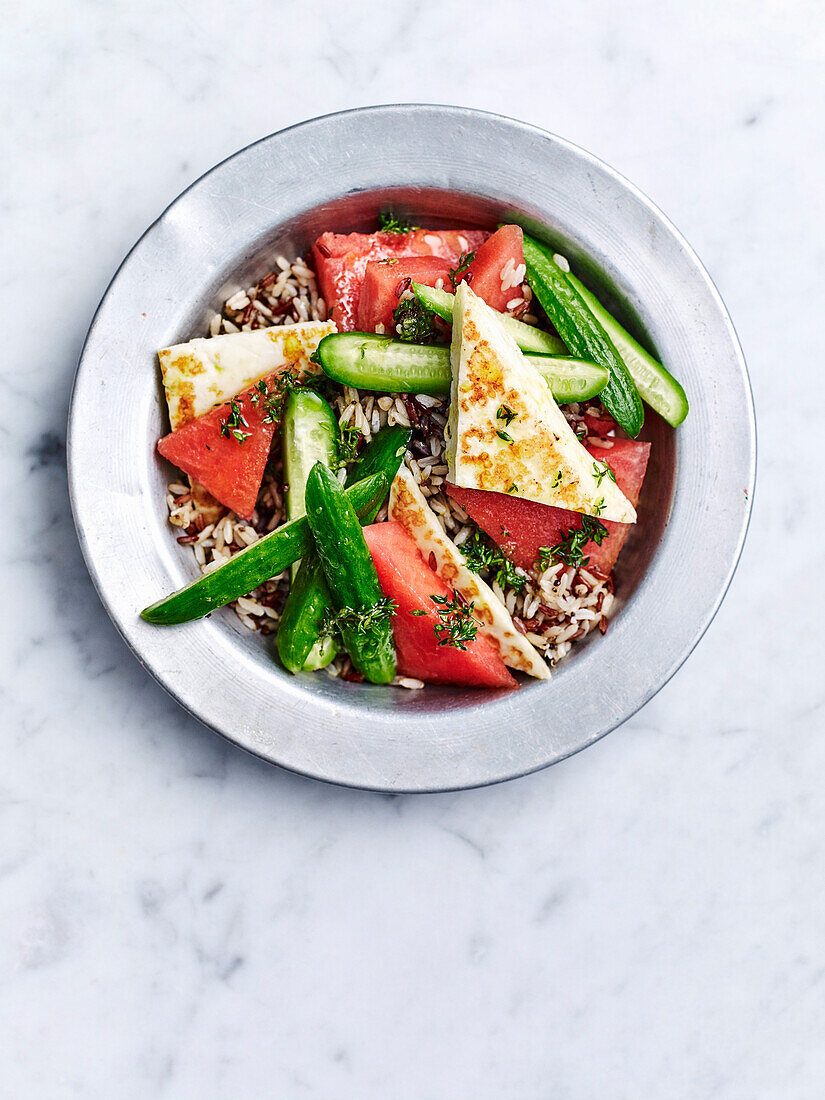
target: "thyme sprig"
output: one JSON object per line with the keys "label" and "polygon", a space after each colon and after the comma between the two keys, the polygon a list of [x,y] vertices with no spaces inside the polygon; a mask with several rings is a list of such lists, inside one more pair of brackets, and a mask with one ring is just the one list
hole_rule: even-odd
{"label": "thyme sprig", "polygon": [[449,276],[454,287],[457,287],[459,282],[465,277],[470,266],[475,258],[475,251],[461,252],[457,266],[449,271]]}
{"label": "thyme sprig", "polygon": [[395,333],[402,342],[430,344],[437,342],[442,338],[435,323],[435,314],[414,297],[401,299],[393,314],[393,322]]}
{"label": "thyme sprig", "polygon": [[379,229],[383,232],[398,234],[405,234],[416,228],[407,220],[399,218],[390,211],[379,213],[378,217]]}
{"label": "thyme sprig", "polygon": [[616,483],[615,474],[608,465],[593,461],[593,472],[598,488],[601,484],[602,480],[606,477],[614,483]]}
{"label": "thyme sprig", "polygon": [[362,636],[378,626],[382,625],[390,619],[397,609],[397,603],[389,597],[383,597],[375,603],[366,609],[354,609],[346,607],[334,613],[328,613],[322,622],[321,633],[328,635],[339,636],[345,631],[350,632],[354,631],[356,635]]}
{"label": "thyme sprig", "polygon": [[581,515],[581,528],[570,528],[560,542],[551,547],[540,547],[537,562],[539,570],[543,571],[555,563],[562,563],[576,569],[586,566],[590,559],[583,555],[583,550],[589,540],[600,546],[609,531],[599,520],[587,515]]}
{"label": "thyme sprig", "polygon": [[227,417],[220,422],[220,435],[226,438],[234,438],[241,446],[253,433],[242,430],[249,427],[248,422],[244,416],[236,398],[229,400],[230,411]]}
{"label": "thyme sprig", "polygon": [[475,573],[489,572],[491,577],[502,589],[511,588],[519,592],[525,587],[527,578],[519,572],[511,561],[501,551],[477,529],[472,535],[461,547],[468,568]]}
{"label": "thyme sprig", "polygon": [[363,438],[363,433],[355,425],[339,426],[338,469],[349,465],[356,457]]}
{"label": "thyme sprig", "polygon": [[433,628],[439,646],[449,646],[466,651],[466,643],[473,641],[477,637],[478,624],[473,615],[474,602],[466,603],[455,592],[452,597],[431,595],[431,600],[439,606],[436,611],[440,621]]}

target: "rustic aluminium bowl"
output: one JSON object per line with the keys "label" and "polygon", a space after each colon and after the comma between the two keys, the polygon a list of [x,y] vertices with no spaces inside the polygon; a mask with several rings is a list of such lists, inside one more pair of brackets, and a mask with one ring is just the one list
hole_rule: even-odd
{"label": "rustic aluminium bowl", "polygon": [[[77,372],[69,424],[69,474],[74,514],[84,555],[105,607],[140,661],[184,708],[214,730],[270,762],[320,779],[383,791],[429,791],[481,785],[515,777],[559,761],[611,731],[649,700],[685,660],[712,619],[730,582],[747,529],[755,470],[755,421],[744,360],[729,318],[711,280],[683,238],[649,200],[605,164],[558,137],[509,119],[455,107],[402,105],[360,109],[311,120],[264,139],[216,167],[180,196],[138,242],[115,275],[91,326]],[[528,681],[511,694],[432,686],[416,691],[340,682],[323,674],[290,676],[272,657],[272,641],[248,632],[227,608],[197,623],[164,628],[142,622],[139,610],[197,575],[191,550],[178,545],[166,521],[165,488],[171,470],[156,456],[156,439],[168,429],[155,353],[157,349],[205,332],[210,315],[232,291],[264,276],[277,253],[300,254],[322,230],[373,229],[377,212],[389,206],[423,224],[493,227],[500,220],[517,220],[569,256],[573,266],[685,385],[692,407],[686,422],[675,432],[650,412],[643,436],[654,444],[636,527],[616,570],[617,608],[609,631],[578,644],[548,682]]]}

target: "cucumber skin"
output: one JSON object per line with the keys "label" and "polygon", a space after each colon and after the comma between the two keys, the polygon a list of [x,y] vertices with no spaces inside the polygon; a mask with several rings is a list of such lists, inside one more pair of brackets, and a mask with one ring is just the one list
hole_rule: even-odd
{"label": "cucumber skin", "polygon": [[337,422],[331,407],[319,394],[306,390],[290,392],[284,412],[282,431],[282,446],[284,473],[284,480],[287,486],[286,500],[288,519],[294,519],[304,514],[304,487],[307,475],[315,461],[321,461],[333,468],[337,460]]}
{"label": "cucumber skin", "polygon": [[[382,392],[401,392],[422,393],[437,397],[449,396],[451,376],[449,348],[435,345],[418,345],[401,342],[385,336],[366,333],[336,333],[323,338],[318,354],[326,374],[342,384]],[[584,362],[573,357],[526,354],[525,358],[544,376],[558,403],[587,400],[602,392],[610,377],[608,369],[592,363],[587,365],[604,376],[603,381],[597,380],[573,393],[562,375],[565,367],[572,372],[575,364]],[[378,366],[366,371],[355,371],[347,364],[354,360],[353,349],[367,349],[374,346],[376,352],[397,351],[399,361],[405,354],[416,357],[419,376],[411,381],[403,376],[403,367]],[[369,364],[369,353],[362,350],[354,361]],[[431,368],[425,372],[425,365],[429,359]]]}
{"label": "cucumber skin", "polygon": [[321,650],[325,642],[332,643],[332,655],[326,663],[334,657],[338,649],[330,637],[319,637],[326,613],[332,604],[321,563],[316,552],[312,550],[304,556],[291,584],[278,626],[276,641],[278,653],[284,667],[293,673],[324,667],[309,660],[316,649]]}
{"label": "cucumber skin", "polygon": [[[297,575],[293,578],[277,631],[276,644],[282,663],[290,672],[309,671],[323,667],[333,659],[338,650],[333,638],[327,637],[312,645],[309,638],[315,638],[326,615],[333,605],[317,551],[314,545],[303,558]],[[411,429],[393,425],[378,432],[355,460],[347,476],[347,487],[377,473],[383,474],[390,485],[400,465],[411,436]],[[362,525],[373,522],[384,501],[380,499],[361,516]],[[330,648],[332,655],[325,659]]]}
{"label": "cucumber skin", "polygon": [[[145,609],[140,614],[145,621],[158,625],[177,625],[198,619],[248,593],[265,581],[281,573],[312,547],[312,537],[307,517],[303,516],[278,528],[230,558],[227,562]],[[348,498],[357,513],[364,514],[381,507],[390,487],[385,474],[376,473],[345,490]]]}
{"label": "cucumber skin", "polygon": [[646,351],[620,324],[591,292],[570,272],[566,277],[605,329],[623,360],[643,400],[672,426],[676,427],[684,421],[689,411],[689,403],[684,389],[675,377]]}
{"label": "cucumber skin", "polygon": [[[400,466],[412,435],[411,429],[398,425],[385,427],[378,432],[356,458],[347,475],[345,487],[349,488],[368,477],[380,473],[385,476],[389,485],[391,485]],[[369,509],[362,518],[362,524],[366,525],[373,522],[383,503],[383,499],[373,509]]]}
{"label": "cucumber skin", "polygon": [[[356,513],[336,478],[320,462],[310,471],[306,488],[307,515],[333,603],[337,610],[348,608],[364,612],[384,598],[376,570]],[[389,683],[396,674],[396,658],[391,622],[387,619],[360,632],[353,628],[342,630],[343,640],[355,667],[369,681],[379,684]]]}
{"label": "cucumber skin", "polygon": [[633,438],[637,437],[644,423],[644,411],[640,396],[625,365],[604,329],[553,259],[549,251],[524,234],[524,255],[530,286],[553,324],[572,353],[578,357],[589,359],[607,367],[611,375],[609,383],[601,393],[601,400],[618,424]]}
{"label": "cucumber skin", "polygon": [[[282,427],[282,451],[284,475],[286,486],[286,511],[288,520],[297,518],[305,513],[304,496],[306,477],[315,461],[321,461],[333,468],[337,462],[338,425],[334,413],[325,399],[311,390],[293,390],[288,397],[284,411]],[[316,639],[305,654],[305,671],[311,671],[327,666],[336,656],[337,646],[331,637],[319,637],[316,631]],[[301,563],[299,559],[291,567],[291,581],[294,585]],[[313,600],[307,593],[307,608]],[[305,631],[299,631],[303,643]],[[291,601],[294,608],[297,597]]]}
{"label": "cucumber skin", "polygon": [[[567,349],[562,340],[533,326],[526,324],[507,314],[497,312],[505,328],[513,337],[522,351],[535,354],[566,355]],[[454,299],[454,294],[413,282],[411,287],[418,300],[448,323],[452,322]]]}
{"label": "cucumber skin", "polygon": [[[421,345],[402,342],[389,336],[369,333],[334,333],[321,339],[317,352],[322,368],[327,376],[339,383],[382,392],[406,392],[442,396],[449,391],[449,357],[445,359],[446,373],[433,368],[432,361],[437,359],[440,351],[448,353],[446,346],[442,348],[432,345]],[[398,352],[408,360],[405,365],[406,381],[399,387],[394,384],[392,369],[385,366],[369,369],[370,358],[368,351],[371,347],[377,352]],[[399,381],[403,375],[399,370]]]}

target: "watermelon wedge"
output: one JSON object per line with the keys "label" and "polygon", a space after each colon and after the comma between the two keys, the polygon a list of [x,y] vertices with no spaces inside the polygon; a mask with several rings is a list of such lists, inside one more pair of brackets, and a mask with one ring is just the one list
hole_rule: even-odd
{"label": "watermelon wedge", "polygon": [[[541,548],[555,545],[563,539],[569,530],[581,528],[581,516],[577,513],[494,492],[462,488],[446,482],[445,490],[499,546],[509,559],[525,570],[533,570]],[[594,459],[609,465],[616,478],[616,483],[635,508],[640,494],[650,452],[650,444],[632,440],[615,438],[610,449],[587,446]],[[630,524],[604,521],[608,533],[600,546],[589,540],[583,551],[589,562],[586,568],[608,576],[630,532]]]}
{"label": "watermelon wedge", "polygon": [[[237,396],[232,401],[218,406],[158,441],[158,451],[173,464],[195,479],[219,502],[247,521],[252,517],[267,461],[276,424],[266,417],[266,407],[257,390],[253,389]],[[272,375],[264,381],[269,385],[276,376]]]}
{"label": "watermelon wedge", "polygon": [[329,317],[336,322],[340,331],[356,331],[359,300],[368,262],[391,258],[399,259],[420,256],[438,257],[454,267],[463,253],[477,249],[489,235],[486,231],[414,229],[407,233],[390,233],[386,232],[339,234],[325,231],[313,245],[313,260],[321,292],[326,302]]}
{"label": "watermelon wedge", "polygon": [[514,225],[503,225],[477,249],[474,258],[460,278],[469,282],[473,291],[495,310],[505,312],[508,302],[522,295],[518,284],[501,289],[505,270],[508,276],[524,263],[522,229]]}
{"label": "watermelon wedge", "polygon": [[376,566],[383,594],[396,601],[397,609],[393,617],[393,632],[397,653],[399,674],[417,678],[429,683],[450,684],[496,688],[510,688],[518,686],[491,642],[481,635],[467,642],[464,650],[448,645],[440,645],[434,629],[440,622],[432,596],[453,598],[454,592],[425,561],[412,537],[400,523],[391,521],[373,524],[363,528],[364,535]]}
{"label": "watermelon wedge", "polygon": [[434,287],[440,278],[448,290],[451,286],[450,277],[451,264],[441,258],[421,256],[395,260],[370,261],[367,265],[359,300],[357,319],[358,330],[366,332],[382,331],[389,334],[393,332],[393,312],[397,308],[401,295],[412,281]]}

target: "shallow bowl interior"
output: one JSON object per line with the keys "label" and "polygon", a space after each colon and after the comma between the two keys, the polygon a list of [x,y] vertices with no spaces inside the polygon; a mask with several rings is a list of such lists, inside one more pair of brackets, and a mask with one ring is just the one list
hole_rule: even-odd
{"label": "shallow bowl interior", "polygon": [[[572,226],[539,224],[528,210],[467,193],[428,188],[388,187],[342,196],[297,214],[284,224],[274,224],[260,239],[244,243],[237,256],[226,257],[207,284],[194,289],[185,313],[179,318],[169,343],[207,334],[211,317],[234,292],[258,281],[276,267],[275,257],[307,256],[314,240],[326,229],[338,232],[374,231],[380,211],[391,210],[417,225],[493,229],[504,219],[527,225],[565,255],[578,258],[580,253]],[[652,443],[651,460],[639,505],[639,523],[629,539],[615,571],[617,612],[630,600],[658,545],[669,513],[673,485],[677,434],[658,416],[648,411],[641,439]],[[391,691],[379,686],[346,682],[323,675],[301,676],[307,686],[331,698],[341,695],[350,701],[372,708],[412,710],[423,714],[479,703],[479,690],[429,685],[418,691]],[[634,334],[656,352],[645,332],[643,322],[628,307],[625,289],[611,282],[591,264],[578,264],[590,285]],[[261,662],[272,677],[292,679],[273,659],[273,639],[240,631],[233,611],[223,611],[213,616],[235,645],[244,644],[251,658]],[[165,486],[177,476],[173,467],[154,452],[156,518],[173,544],[175,532],[166,525]],[[170,429],[159,376],[150,443]],[[190,547],[174,547],[183,574],[197,575]],[[573,661],[588,645],[597,644],[601,635],[594,634],[574,647],[564,664]],[[541,687],[539,683],[521,675],[522,691]]]}
{"label": "shallow bowl interior", "polygon": [[[366,109],[311,121],[266,139],[220,165],[181,196],[139,242],[116,276],[94,320],[78,371],[70,421],[70,478],[76,523],[90,570],[113,620],[149,670],[190,711],[217,731],[273,762],[325,779],[385,790],[431,790],[475,785],[523,774],[577,751],[620,723],[654,693],[688,654],[717,608],[734,568],[747,524],[754,459],[753,415],[742,355],[723,306],[695,255],[658,210],[610,168],[562,140],[510,120],[456,108],[411,106]],[[249,632],[228,609],[180,628],[151,628],[136,611],[194,577],[190,550],[178,546],[167,524],[164,491],[170,469],[156,457],[155,442],[167,427],[155,356],[158,348],[206,332],[210,316],[232,292],[269,272],[277,254],[301,254],[321,231],[370,229],[386,207],[422,223],[489,227],[515,219],[559,249],[628,327],[682,379],[691,400],[691,416],[676,433],[650,413],[642,437],[654,445],[635,528],[616,573],[619,606],[609,631],[576,646],[549,683],[526,682],[518,692],[492,693],[438,686],[416,692],[337,682],[324,674],[289,677],[272,659],[271,642]]]}

